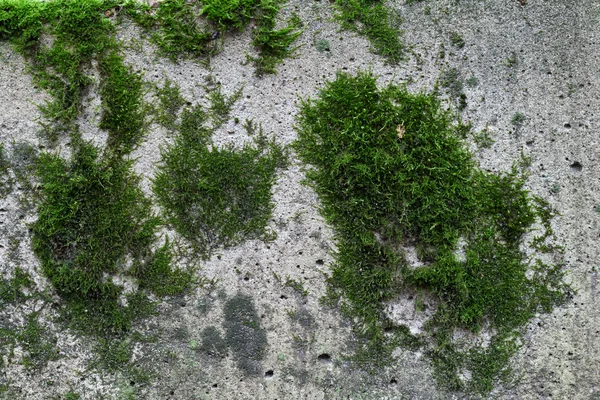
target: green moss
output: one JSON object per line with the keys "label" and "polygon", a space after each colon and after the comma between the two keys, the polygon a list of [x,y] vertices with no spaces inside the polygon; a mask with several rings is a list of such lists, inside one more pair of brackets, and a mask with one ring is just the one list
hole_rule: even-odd
{"label": "green moss", "polygon": [[[480,171],[460,140],[468,126],[452,124],[450,113],[442,111],[439,100],[432,95],[412,94],[395,86],[377,88],[375,78],[367,72],[354,77],[341,73],[322,90],[318,99],[303,101],[298,121],[298,140],[295,144],[299,157],[311,166],[306,171],[308,180],[320,197],[324,217],[335,229],[337,250],[330,280],[330,300],[339,300],[343,311],[359,321],[355,328],[360,338],[356,358],[386,364],[394,347],[399,344],[412,348],[424,348],[431,358],[440,384],[453,390],[462,389],[484,393],[499,379],[509,375],[507,361],[516,349],[518,331],[538,312],[547,312],[566,299],[570,289],[563,284],[559,249],[551,244],[552,234],[549,222],[553,215],[547,203],[524,190],[525,177],[516,170],[497,175]],[[383,313],[382,304],[408,288],[432,293],[439,301],[436,312],[427,324],[425,337],[411,336],[407,327],[398,326]],[[460,349],[452,339],[455,329],[466,329],[478,334],[484,327],[494,334],[487,350],[475,344],[472,350]],[[412,267],[406,260],[402,246],[414,246],[423,267]],[[524,239],[538,221],[544,228],[534,241],[526,243]],[[555,263],[544,263],[538,258],[543,251],[556,256]],[[463,382],[457,375],[464,370],[470,371],[472,379]],[[526,246],[533,255],[529,257],[521,247]],[[383,334],[386,329],[394,335]]]}
{"label": "green moss", "polygon": [[280,10],[282,1],[277,0],[261,0],[259,14],[257,18],[258,29],[255,30],[252,43],[257,49],[259,53],[259,57],[248,57],[248,60],[254,62],[256,75],[271,74],[276,73],[276,66],[281,63],[286,58],[292,57],[295,53],[298,47],[292,47],[293,42],[300,36],[301,32],[302,23],[299,17],[295,14],[287,21],[287,25],[280,29],[275,29],[277,21],[277,16]]}
{"label": "green moss", "polygon": [[[122,306],[119,299],[123,289],[105,277],[121,275],[135,276],[140,271],[151,272],[154,278],[175,279],[164,265],[164,248],[154,253],[150,250],[160,220],[151,213],[151,204],[138,187],[139,178],[130,171],[131,162],[116,158],[99,158],[98,149],[76,137],[72,159],[68,161],[49,153],[41,154],[38,172],[41,183],[43,200],[38,207],[39,216],[33,227],[33,248],[41,262],[42,270],[57,292],[70,306],[79,326],[89,332],[121,332],[128,329],[134,316],[142,316],[141,311],[147,308],[142,298],[130,295],[130,306]],[[133,260],[131,269],[126,268],[125,261],[128,256]],[[142,286],[153,288],[142,280]],[[134,306],[137,302],[141,306],[137,310]]]}
{"label": "green moss", "polygon": [[526,117],[523,113],[519,112],[517,112],[512,116],[511,121],[511,122],[514,126],[519,127],[525,122],[526,118]]}
{"label": "green moss", "polygon": [[111,52],[99,60],[99,68],[103,78],[101,86],[102,114],[99,127],[108,131],[109,135],[107,145],[111,150],[119,154],[127,154],[139,144],[145,133],[145,123],[144,118],[145,112],[142,98],[143,94],[142,89],[143,81],[140,73],[132,72],[130,68],[124,65],[123,57],[115,52]]}
{"label": "green moss", "polygon": [[293,289],[299,294],[303,297],[305,297],[308,295],[308,291],[304,288],[304,285],[300,282],[289,277],[285,280],[284,286],[289,287]]}
{"label": "green moss", "polygon": [[175,61],[182,56],[199,58],[205,60],[220,50],[218,37],[223,37],[230,31],[243,31],[253,19],[258,27],[253,34],[253,44],[259,52],[258,57],[248,57],[255,65],[257,75],[276,72],[275,67],[287,57],[293,56],[296,49],[291,46],[300,34],[301,22],[297,16],[292,17],[285,28],[275,29],[277,17],[284,2],[280,0],[209,0],[196,4],[180,0],[167,0],[161,3],[155,13],[151,13],[150,7],[130,1],[125,7],[126,13],[149,32],[163,54]]}
{"label": "green moss", "polygon": [[260,325],[260,317],[257,312],[252,297],[241,294],[237,294],[225,303],[223,312],[225,335],[225,339],[235,358],[239,369],[247,375],[254,376],[261,374],[261,360],[264,358],[267,345],[266,331]]}
{"label": "green moss", "polygon": [[157,122],[164,127],[170,130],[176,129],[176,123],[180,109],[187,103],[181,95],[179,87],[168,79],[166,77],[162,88],[157,87],[155,90],[156,95],[158,99],[158,106],[153,110],[156,116],[156,122]]}
{"label": "green moss", "polygon": [[27,316],[25,327],[17,334],[16,339],[22,347],[24,352],[22,363],[27,370],[39,370],[46,366],[49,361],[58,360],[58,349],[55,347],[57,338],[40,325],[37,313],[33,313]]}
{"label": "green moss", "polygon": [[338,11],[336,18],[341,24],[342,28],[354,31],[367,37],[371,43],[375,52],[383,57],[391,64],[396,64],[404,58],[405,49],[403,44],[400,39],[402,32],[398,29],[402,22],[402,18],[394,11],[389,9],[379,0],[338,0],[334,3]]}
{"label": "green moss", "polygon": [[233,106],[241,97],[243,88],[238,88],[232,95],[228,97],[224,95],[221,89],[221,86],[217,84],[217,86],[209,91],[207,97],[209,101],[209,106],[207,115],[213,124],[212,128],[216,129],[228,121],[230,112]]}
{"label": "green moss", "polygon": [[[42,2],[22,0],[6,1],[1,2],[0,30],[2,39],[10,39],[31,63],[30,71],[33,75],[37,84],[51,94],[52,100],[40,107],[48,120],[47,131],[50,138],[54,139],[63,132],[71,129],[74,118],[79,114],[82,93],[92,81],[84,73],[84,69],[90,66],[91,59],[105,54],[107,50],[116,47],[116,42],[112,36],[114,29],[111,23],[103,15],[103,11],[116,5],[116,1],[84,0],[73,2],[65,0]],[[53,40],[51,45],[43,45],[42,36],[51,36]]]}
{"label": "green moss", "polygon": [[465,45],[464,39],[460,36],[460,34],[456,32],[452,32],[450,35],[451,44],[460,49],[464,47]]}
{"label": "green moss", "polygon": [[199,57],[203,58],[215,52],[216,48],[210,31],[204,31],[196,22],[200,12],[199,6],[195,4],[190,4],[183,0],[168,0],[161,2],[156,12],[151,12],[151,8],[145,4],[131,1],[126,4],[124,10],[126,14],[130,16],[150,33],[153,41],[159,48],[162,54],[175,61],[180,57]]}
{"label": "green moss", "polygon": [[10,162],[6,154],[3,142],[0,146],[0,198],[5,197],[12,192],[14,181],[10,173]]}
{"label": "green moss", "polygon": [[444,70],[441,77],[441,85],[448,90],[450,97],[454,99],[458,99],[462,93],[463,89],[463,80],[458,69],[454,68],[449,68],[451,69]]}
{"label": "green moss", "polygon": [[20,268],[15,268],[13,274],[14,276],[10,279],[4,279],[0,280],[0,312],[7,306],[5,305],[14,304],[25,300],[30,297],[24,293],[22,289],[33,289],[34,285],[29,274],[24,271]]}
{"label": "green moss", "polygon": [[[216,127],[226,121],[232,102],[231,98],[227,99],[217,90],[210,94],[211,105],[208,114],[200,107],[188,108],[183,111],[178,134],[174,143],[162,150],[162,163],[159,167],[153,182],[153,190],[168,222],[182,235],[203,258],[208,258],[216,248],[235,246],[245,240],[270,237],[266,227],[272,213],[271,191],[277,169],[286,165],[286,155],[281,147],[268,138],[249,121],[245,126],[254,136],[254,143],[245,145],[239,150],[229,146],[220,149],[210,144],[214,127],[208,127],[206,123],[210,119]],[[240,97],[238,92],[233,98]]]}

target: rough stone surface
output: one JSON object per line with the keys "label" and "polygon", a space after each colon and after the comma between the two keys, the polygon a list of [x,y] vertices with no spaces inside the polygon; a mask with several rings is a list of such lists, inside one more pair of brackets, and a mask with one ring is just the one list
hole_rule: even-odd
{"label": "rough stone surface", "polygon": [[[281,17],[297,12],[305,25],[297,58],[286,60],[276,75],[256,78],[251,65],[243,65],[247,52],[252,53],[249,33],[227,36],[224,51],[211,60],[211,71],[192,59],[175,64],[158,56],[137,28],[126,21],[119,29],[119,36],[127,45],[126,62],[143,71],[145,80],[161,84],[165,76],[177,83],[188,102],[203,102],[205,79],[211,72],[228,95],[243,85],[243,95],[231,113],[242,121],[251,117],[285,145],[295,140],[294,120],[299,99],[314,95],[339,69],[350,73],[369,68],[384,82],[406,83],[409,90],[431,92],[444,71],[455,67],[463,79],[476,77],[478,85],[466,86],[467,106],[461,116],[478,130],[488,127],[496,143],[475,153],[481,167],[492,171],[507,170],[523,153],[533,159],[527,189],[545,198],[562,214],[554,220],[554,230],[566,247],[567,279],[577,291],[572,301],[552,313],[535,319],[526,329],[522,348],[512,361],[520,380],[513,387],[498,386],[489,398],[508,399],[600,399],[600,286],[598,275],[600,215],[594,208],[600,205],[599,123],[600,111],[600,4],[596,1],[529,0],[525,6],[518,0],[431,0],[407,6],[402,0],[387,3],[404,17],[404,40],[411,48],[408,61],[392,67],[370,52],[367,39],[342,31],[332,19],[332,7],[329,1],[290,0]],[[5,369],[0,378],[12,387],[5,398],[42,399],[59,398],[71,389],[85,399],[406,399],[461,398],[460,394],[437,392],[426,356],[398,349],[396,364],[376,376],[354,369],[342,358],[352,342],[350,323],[337,312],[320,306],[334,249],[331,231],[318,213],[318,198],[302,183],[303,175],[297,161],[279,176],[274,191],[275,210],[271,227],[278,237],[271,243],[252,241],[220,253],[201,265],[198,275],[215,281],[215,285],[160,304],[160,315],[146,322],[160,331],[157,343],[135,347],[134,361],[156,372],[149,386],[141,388],[117,374],[105,374],[86,368],[93,354],[86,340],[55,328],[61,357],[39,373],[29,373],[16,363]],[[0,43],[0,140],[8,148],[23,141],[38,147],[38,105],[49,97],[33,86],[23,59],[5,43]],[[238,369],[234,356],[214,357],[202,352],[202,331],[212,325],[224,338],[223,307],[236,294],[251,296],[268,342],[260,376],[246,376]],[[27,225],[36,215],[20,212],[17,192],[0,202],[0,273],[10,276],[15,250],[19,265],[33,273],[38,288],[47,287],[29,244]],[[142,186],[147,194],[161,146],[170,140],[165,131],[153,125],[144,143],[134,152],[136,171],[143,176]],[[101,146],[107,135],[98,129],[98,101],[93,87],[78,121],[85,136]],[[221,129],[214,138],[217,145],[248,140],[241,126],[232,122]],[[23,315],[42,306],[30,303],[15,308],[11,323],[23,324]],[[301,282],[309,294],[304,297],[285,285],[287,278]],[[451,45],[450,33],[457,32],[465,41],[463,49]],[[52,328],[53,307],[44,308],[42,322]],[[316,43],[323,39],[330,41],[330,51],[318,51]],[[510,122],[517,112],[526,116],[521,127]],[[400,320],[412,318],[406,308],[396,306]],[[12,237],[22,238],[14,251],[10,241]]]}

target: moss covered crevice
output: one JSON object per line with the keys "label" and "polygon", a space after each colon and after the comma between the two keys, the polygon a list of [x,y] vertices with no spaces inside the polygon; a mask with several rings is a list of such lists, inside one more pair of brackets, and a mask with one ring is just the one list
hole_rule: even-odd
{"label": "moss covered crevice", "polygon": [[[465,389],[481,393],[487,393],[499,378],[508,376],[508,359],[516,351],[518,332],[537,312],[548,312],[567,298],[570,289],[562,282],[562,264],[559,247],[553,245],[550,221],[554,214],[547,203],[523,189],[526,177],[516,169],[496,175],[479,170],[460,138],[468,127],[453,124],[450,112],[444,112],[434,95],[412,94],[392,84],[380,90],[373,75],[363,72],[354,77],[341,73],[321,91],[317,99],[303,101],[298,119],[298,139],[295,148],[301,160],[307,163],[306,176],[321,198],[323,215],[336,231],[337,253],[330,280],[330,301],[341,301],[344,312],[359,319],[356,330],[363,338],[363,347],[358,349],[358,359],[371,352],[384,364],[397,344],[423,348],[431,356],[440,384],[452,390]],[[426,291],[435,295],[439,303],[435,313],[425,326],[426,334],[414,336],[385,313],[382,305],[407,289]],[[493,335],[489,347],[476,346],[469,350],[460,349],[452,339],[457,328],[479,333],[484,327]],[[416,268],[407,261],[403,246],[414,247],[421,266]],[[466,370],[470,373],[470,380],[457,377]]]}

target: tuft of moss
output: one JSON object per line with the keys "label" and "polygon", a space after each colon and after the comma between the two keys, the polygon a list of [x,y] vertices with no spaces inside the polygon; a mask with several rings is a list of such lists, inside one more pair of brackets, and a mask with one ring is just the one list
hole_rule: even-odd
{"label": "tuft of moss", "polygon": [[100,93],[102,101],[102,115],[99,127],[108,131],[109,135],[107,146],[114,152],[121,154],[128,154],[138,145],[145,134],[144,107],[142,107],[143,101],[143,83],[141,74],[133,71],[124,64],[122,56],[115,52],[111,52],[99,60],[99,68],[103,78]]}
{"label": "tuft of moss", "polygon": [[[543,199],[533,196],[524,189],[525,177],[516,168],[498,175],[479,170],[460,138],[469,126],[453,125],[450,111],[443,111],[436,96],[409,93],[406,89],[391,85],[379,90],[371,73],[361,72],[355,77],[341,73],[321,91],[318,99],[303,100],[298,120],[298,139],[294,146],[301,160],[310,165],[306,170],[307,179],[321,199],[323,216],[335,229],[337,250],[330,280],[330,300],[339,301],[344,312],[357,320],[356,331],[361,339],[355,358],[383,364],[389,361],[393,348],[399,344],[411,348],[422,348],[432,358],[439,384],[452,390],[463,389],[483,394],[489,392],[498,380],[509,376],[508,360],[517,348],[518,332],[536,313],[549,311],[568,297],[570,290],[562,281],[560,249],[552,244],[550,221],[554,213]],[[438,302],[436,312],[426,325],[426,334],[412,336],[406,328],[389,319],[383,310],[384,302],[393,300],[402,290],[416,290],[433,294]],[[457,329],[465,329],[476,334],[485,329],[492,334],[491,344],[486,348],[473,342],[467,351],[452,340]],[[409,264],[402,249],[407,246],[414,247],[422,266],[416,267]],[[467,369],[472,378],[464,381],[457,377]],[[538,222],[543,228],[539,234],[533,229]],[[527,234],[534,235],[533,241],[526,240]]]}
{"label": "tuft of moss", "polygon": [[29,370],[39,370],[46,366],[49,361],[58,360],[59,354],[56,345],[57,338],[52,334],[39,323],[39,317],[38,313],[32,313],[27,316],[25,326],[16,336],[17,341],[22,347],[24,354],[22,359],[22,363],[25,368]]}
{"label": "tuft of moss", "polygon": [[225,303],[223,311],[223,326],[225,330],[225,339],[235,358],[239,369],[248,376],[257,376],[261,374],[261,360],[264,358],[267,345],[267,339],[266,332],[260,325],[260,317],[257,312],[252,297],[247,295],[237,294]]}
{"label": "tuft of moss", "polygon": [[[274,205],[271,200],[271,190],[277,170],[285,166],[287,157],[283,149],[273,140],[268,138],[249,121],[245,126],[254,136],[254,142],[235,150],[233,146],[218,148],[212,145],[211,138],[214,128],[226,122],[233,99],[227,99],[217,90],[210,95],[211,105],[207,112],[198,106],[183,110],[178,134],[173,144],[162,150],[162,163],[159,167],[153,182],[153,190],[168,222],[186,239],[201,257],[208,259],[216,248],[229,247],[250,239],[269,238],[266,226],[271,216]],[[213,126],[206,125],[209,120],[213,120]],[[239,97],[240,91],[233,98]]]}
{"label": "tuft of moss", "polygon": [[[42,200],[38,207],[38,219],[33,225],[33,249],[40,260],[43,273],[49,280],[58,294],[69,304],[75,320],[83,320],[76,324],[91,333],[106,332],[116,333],[126,331],[135,317],[143,315],[142,310],[147,308],[142,296],[129,295],[129,306],[123,306],[120,301],[123,289],[113,282],[113,277],[139,274],[142,270],[152,272],[154,278],[158,278],[157,274],[169,279],[171,272],[165,268],[161,254],[166,248],[153,253],[150,248],[154,241],[160,220],[152,214],[150,200],[145,197],[138,186],[139,178],[130,171],[131,163],[118,157],[100,158],[98,149],[76,137],[71,160],[65,160],[57,155],[43,153],[40,157],[38,171],[41,186]],[[128,267],[126,260],[131,257],[132,267]],[[134,304],[140,304],[140,309],[135,309]]]}
{"label": "tuft of moss", "polygon": [[252,43],[259,51],[259,57],[247,57],[249,61],[254,62],[256,75],[260,76],[264,74],[272,74],[276,73],[276,66],[281,63],[285,58],[292,57],[295,53],[298,47],[292,47],[292,43],[301,35],[302,22],[299,17],[295,14],[287,21],[287,25],[280,29],[275,29],[277,21],[277,16],[281,7],[281,1],[275,0],[262,0],[260,4],[260,10],[257,20],[258,27],[255,32]]}
{"label": "tuft of moss", "polygon": [[203,30],[197,22],[200,11],[197,5],[188,3],[184,0],[167,0],[161,3],[156,12],[151,12],[151,8],[147,5],[130,0],[124,7],[125,13],[146,30],[150,34],[153,41],[159,48],[161,53],[174,61],[181,57],[198,57],[205,58],[216,51],[215,44],[212,40],[212,35],[210,31]]}
{"label": "tuft of moss", "polygon": [[403,60],[405,56],[405,47],[400,38],[402,33],[399,28],[402,22],[402,18],[394,11],[386,7],[381,0],[336,0],[335,5],[338,11],[336,18],[341,24],[342,28],[356,32],[367,37],[373,47],[374,52],[382,56],[391,64],[396,64]]}
{"label": "tuft of moss", "polygon": [[224,36],[230,31],[243,31],[253,19],[257,25],[252,42],[259,52],[258,57],[247,57],[256,65],[256,75],[276,72],[275,67],[287,57],[293,56],[297,48],[290,47],[300,34],[301,21],[296,15],[289,20],[287,26],[281,29],[275,29],[277,17],[285,1],[277,0],[207,0],[198,5],[181,0],[167,0],[161,3],[155,13],[151,11],[151,7],[131,1],[125,5],[126,13],[149,32],[153,41],[157,44],[163,54],[175,61],[182,56],[199,58],[205,60],[220,50],[218,38]]}
{"label": "tuft of moss", "polygon": [[181,95],[179,87],[168,79],[166,77],[163,86],[155,88],[155,92],[158,99],[158,106],[153,110],[156,116],[156,122],[157,122],[164,127],[170,130],[176,130],[176,123],[180,109],[187,103]]}
{"label": "tuft of moss", "polygon": [[11,163],[7,156],[5,150],[3,142],[0,146],[0,198],[5,197],[12,192],[14,181],[10,173],[10,169]]}

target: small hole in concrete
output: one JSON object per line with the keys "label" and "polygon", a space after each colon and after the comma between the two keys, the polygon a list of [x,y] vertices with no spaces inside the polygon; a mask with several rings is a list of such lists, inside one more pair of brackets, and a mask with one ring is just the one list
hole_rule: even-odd
{"label": "small hole in concrete", "polygon": [[274,373],[274,371],[273,370],[269,370],[265,372],[265,377],[273,377]]}
{"label": "small hole in concrete", "polygon": [[135,384],[135,382],[134,381],[130,381],[130,386],[134,386]]}
{"label": "small hole in concrete", "polygon": [[212,385],[213,388],[217,388],[218,386],[218,384],[216,383]]}
{"label": "small hole in concrete", "polygon": [[582,169],[582,165],[581,163],[576,161],[577,162],[572,163],[571,166],[570,166],[573,171],[580,172]]}
{"label": "small hole in concrete", "polygon": [[390,384],[394,385],[398,383],[398,381],[394,378],[393,378],[390,380]]}
{"label": "small hole in concrete", "polygon": [[323,353],[318,356],[318,360],[325,362],[327,362],[331,361],[331,357],[330,355],[326,353]]}
{"label": "small hole in concrete", "polygon": [[316,262],[317,265],[323,265],[324,263],[325,262],[321,259],[318,259]]}
{"label": "small hole in concrete", "polygon": [[565,125],[564,123],[564,127],[569,129],[570,127],[571,129],[571,124],[570,123],[566,123]]}

